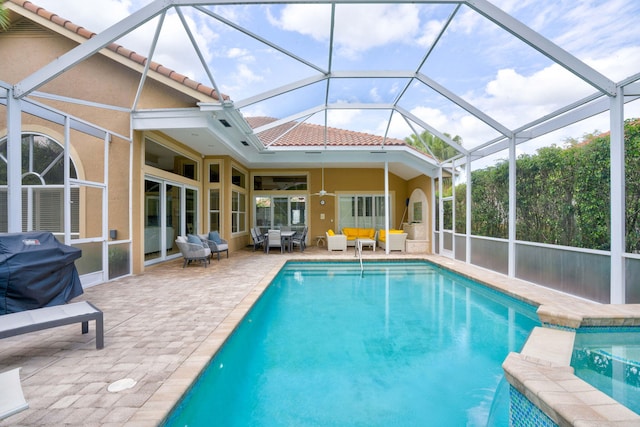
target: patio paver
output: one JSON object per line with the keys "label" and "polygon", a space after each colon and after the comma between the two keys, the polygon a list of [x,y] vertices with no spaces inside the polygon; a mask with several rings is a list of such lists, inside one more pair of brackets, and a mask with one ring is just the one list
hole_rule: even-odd
{"label": "patio paver", "polygon": [[[208,268],[196,265],[183,268],[181,258],[146,268],[145,274],[127,277],[89,288],[76,300],[88,300],[104,312],[105,346],[101,351],[95,348],[95,333],[91,324],[89,334],[82,335],[77,324],[0,340],[0,372],[20,366],[24,393],[30,408],[0,422],[0,426],[58,425],[62,424],[104,426],[119,425],[152,426],[159,422],[191,383],[286,260],[291,259],[338,259],[355,260],[352,250],[339,254],[327,252],[326,248],[309,247],[304,253],[296,252],[289,254],[254,252],[250,249],[233,252],[228,259],[214,260]],[[446,258],[414,254],[394,253],[388,256],[381,251],[363,253],[365,259],[425,258],[504,288],[527,299],[597,311],[605,306],[590,303],[550,290],[515,280]],[[106,390],[110,383],[129,377],[137,382],[132,388],[113,393]]]}

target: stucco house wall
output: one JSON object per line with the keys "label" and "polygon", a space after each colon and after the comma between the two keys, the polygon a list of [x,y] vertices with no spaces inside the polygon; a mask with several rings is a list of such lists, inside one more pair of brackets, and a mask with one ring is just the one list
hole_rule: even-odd
{"label": "stucco house wall", "polygon": [[[220,232],[229,241],[232,252],[251,244],[249,229],[254,222],[251,174],[262,172],[252,170],[232,157],[206,157],[185,144],[159,132],[130,131],[131,116],[127,109],[132,107],[143,69],[142,65],[110,50],[105,49],[42,86],[41,91],[61,96],[58,100],[38,99],[42,103],[121,135],[131,135],[132,141],[114,136],[109,143],[108,230],[118,230],[117,240],[132,240],[133,274],[144,271],[144,186],[145,174],[195,186],[199,192],[200,233],[209,231],[208,193],[209,187],[207,161],[220,162],[221,219]],[[20,9],[21,16],[16,15],[16,6],[8,3],[14,10],[11,14],[14,23],[8,31],[0,32],[0,55],[3,59],[0,69],[0,80],[13,85],[76,46],[85,38],[29,11]],[[215,99],[157,73],[150,72],[137,105],[137,109],[195,108],[198,102],[218,102]],[[384,168],[331,168],[325,170],[324,189],[339,194],[384,194]],[[71,156],[77,168],[80,179],[102,182],[104,174],[104,141],[76,131],[71,131]],[[193,180],[145,165],[144,152],[144,138],[151,138],[198,161],[198,176]],[[247,216],[246,232],[231,234],[231,171],[234,166],[247,174],[246,202]],[[308,202],[309,240],[336,226],[337,216],[336,197],[325,197],[326,205],[320,205],[318,196],[310,196]],[[430,178],[425,176],[408,182],[395,175],[389,174],[389,189],[393,200],[391,228],[398,227],[408,197],[413,188],[420,187],[429,195],[431,191]],[[83,235],[94,236],[100,233],[101,204],[93,199],[90,191],[85,194],[81,216]],[[22,132],[38,132],[64,144],[64,127],[23,113]],[[297,171],[308,174],[308,195],[322,190],[321,167],[301,167],[292,165],[291,169],[269,170],[269,173]],[[85,99],[88,92],[93,102],[122,108],[122,110],[69,102],[65,98]],[[7,135],[6,114],[0,114],[0,139]],[[129,237],[129,217],[132,233]]]}

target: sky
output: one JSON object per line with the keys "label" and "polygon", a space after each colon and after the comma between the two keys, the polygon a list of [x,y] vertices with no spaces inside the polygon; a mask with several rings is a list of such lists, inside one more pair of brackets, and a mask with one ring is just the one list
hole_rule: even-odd
{"label": "sky", "polygon": [[[208,6],[202,10],[183,8],[181,17],[173,8],[166,16],[152,59],[198,81],[217,87],[238,105],[275,89],[327,72],[359,72],[365,70],[388,72],[418,71],[510,129],[514,129],[593,93],[596,89],[466,6],[460,6],[443,33],[443,29],[456,5],[444,4],[396,4],[336,5],[332,35],[331,5],[322,4],[224,5]],[[640,72],[640,0],[496,0],[492,3],[616,83]],[[441,132],[461,136],[465,147],[476,147],[499,134],[422,83],[402,78],[340,78],[331,80],[330,85],[317,83],[245,106],[241,110],[245,116],[264,115],[281,119],[323,105],[327,96],[328,103],[397,103],[401,107]],[[120,21],[151,2],[135,0],[31,0],[36,4],[94,32],[99,32]],[[329,126],[400,138],[424,129],[412,127],[398,115],[390,116],[390,111],[353,109],[329,111]],[[578,138],[595,130],[608,131],[608,115],[602,115],[548,136],[537,144],[560,143],[568,137]],[[151,56],[151,44],[159,19],[154,19],[116,42],[145,56]],[[626,106],[625,117],[640,117],[640,100]],[[183,19],[200,48],[199,55],[191,46]],[[311,123],[322,123],[325,114],[319,113],[306,119]],[[200,56],[210,71],[206,71]]]}

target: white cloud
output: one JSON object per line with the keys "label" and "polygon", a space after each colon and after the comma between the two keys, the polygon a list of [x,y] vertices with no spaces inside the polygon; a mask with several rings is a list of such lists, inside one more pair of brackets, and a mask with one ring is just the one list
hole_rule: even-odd
{"label": "white cloud", "polygon": [[[595,92],[594,88],[567,71],[559,65],[554,64],[529,75],[523,75],[512,69],[501,69],[484,88],[473,94],[468,94],[465,98],[478,108],[508,127],[514,128],[527,123],[561,107]],[[416,107],[411,112],[442,132],[462,136],[466,147],[472,147],[496,137],[496,132],[469,114],[448,112],[438,109],[423,107]],[[615,80],[621,80],[623,76],[628,76],[640,69],[640,47],[630,47],[614,52],[608,57],[593,61],[590,65],[602,70],[608,76],[617,76]],[[581,136],[596,129],[603,131],[609,130],[608,117],[602,116],[595,120],[590,120],[570,126],[556,134],[539,142],[545,144],[549,141],[560,144],[563,138]],[[627,117],[635,117],[640,109],[640,103],[627,105],[625,109]]]}
{"label": "white cloud", "polygon": [[444,21],[428,20],[422,27],[420,33],[416,39],[417,45],[424,47],[430,47],[436,39],[436,38],[441,32],[444,25]]}
{"label": "white cloud", "polygon": [[327,119],[329,126],[337,128],[341,128],[348,129],[352,127],[353,123],[357,122],[358,118],[362,113],[358,110],[339,109],[341,110],[329,110],[327,115]]}
{"label": "white cloud", "polygon": [[600,2],[587,1],[582,0],[579,5],[573,5],[561,14],[562,22],[554,22],[555,25],[563,24],[562,28],[563,32],[559,36],[554,37],[554,41],[564,48],[579,56],[602,56],[625,45],[633,44],[637,45],[640,37],[640,29],[636,22],[640,10],[638,2],[633,0],[611,0]]}
{"label": "white cloud", "polygon": [[[596,92],[596,89],[557,64],[553,64],[530,75],[523,75],[512,69],[501,69],[495,76],[482,90],[466,97],[474,105],[507,126],[513,127],[521,125],[553,111],[563,106]],[[629,76],[640,69],[640,47],[629,47],[615,52],[608,57],[590,61],[592,66],[601,70],[609,77],[617,81]]]}
{"label": "white cloud", "polygon": [[382,102],[382,98],[379,94],[377,88],[378,87],[372,87],[369,92],[369,96],[372,101],[373,102],[378,103]]}
{"label": "white cloud", "polygon": [[250,56],[250,54],[248,50],[243,48],[234,47],[229,49],[226,56],[229,58],[238,58],[245,59]]}
{"label": "white cloud", "polygon": [[245,83],[255,82],[262,81],[263,77],[255,73],[245,64],[238,64],[237,69],[237,80],[241,81]]}
{"label": "white cloud", "polygon": [[421,106],[415,108],[410,111],[413,115],[425,122],[428,125],[443,132],[447,132],[447,129],[450,125],[450,116],[442,111],[438,109]]}
{"label": "white cloud", "polygon": [[[355,56],[369,49],[397,42],[412,43],[420,31],[419,9],[414,5],[370,4],[365,5],[353,4],[343,4],[336,7],[335,34],[335,48],[342,54],[346,56]],[[309,36],[318,41],[327,41],[329,37],[330,23],[330,8],[325,5],[286,5],[278,17],[268,14],[271,23],[281,29]],[[370,25],[374,21],[378,25]]]}
{"label": "white cloud", "polygon": [[270,23],[275,26],[284,30],[298,33],[309,36],[318,41],[326,41],[329,37],[330,24],[331,20],[330,13],[331,9],[328,5],[314,4],[291,4],[284,7],[279,17],[274,16],[271,12],[271,8],[267,10],[267,17]]}
{"label": "white cloud", "polygon": [[[251,83],[256,83],[263,82],[265,79],[264,75],[258,74],[245,63],[240,62],[235,65],[235,69],[230,73],[224,76],[218,83],[222,92],[227,94],[231,94],[232,99],[241,99],[243,96],[235,96],[239,94],[247,94],[244,96],[251,96],[255,93],[247,92],[247,88],[251,87]],[[272,116],[274,113],[261,113],[261,115]],[[269,70],[261,70],[267,72]]]}
{"label": "white cloud", "polygon": [[336,19],[336,28],[335,35],[337,45],[341,51],[359,53],[375,47],[381,46],[396,42],[411,42],[419,32],[420,26],[419,11],[415,5],[406,5],[371,4],[367,5],[344,5],[339,7]]}
{"label": "white cloud", "polygon": [[640,69],[640,45],[625,47],[615,51],[608,56],[596,58],[588,58],[584,59],[585,62],[609,78],[617,82],[638,73]]}
{"label": "white cloud", "polygon": [[455,18],[452,22],[450,26],[451,31],[458,32],[465,34],[469,34],[473,33],[478,26],[485,19],[475,11],[468,9],[463,9],[463,11],[457,14]]}

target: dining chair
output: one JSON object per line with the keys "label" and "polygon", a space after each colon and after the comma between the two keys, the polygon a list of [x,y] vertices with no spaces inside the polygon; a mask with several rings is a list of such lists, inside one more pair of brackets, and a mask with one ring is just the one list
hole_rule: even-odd
{"label": "dining chair", "polygon": [[267,236],[267,243],[265,248],[267,253],[269,253],[270,248],[275,248],[279,247],[283,254],[283,246],[282,241],[281,234],[280,230],[269,230]]}

